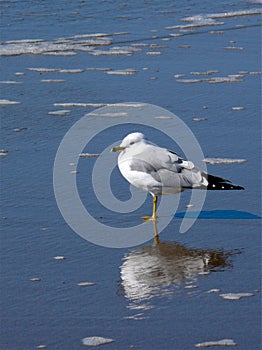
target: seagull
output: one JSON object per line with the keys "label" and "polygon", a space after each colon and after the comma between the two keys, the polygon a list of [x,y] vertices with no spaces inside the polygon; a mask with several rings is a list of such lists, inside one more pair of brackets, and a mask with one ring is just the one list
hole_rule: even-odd
{"label": "seagull", "polygon": [[123,177],[134,186],[139,188],[151,194],[153,198],[153,209],[152,216],[147,216],[143,217],[143,221],[153,221],[157,219],[157,200],[159,195],[174,194],[190,189],[221,190],[243,190],[243,186],[234,185],[228,180],[208,174],[195,166],[192,161],[185,160],[176,153],[165,148],[160,147],[149,142],[145,138],[144,134],[137,131],[126,136],[122,141],[120,145],[112,148],[111,152],[121,151],[118,157],[118,167]]}

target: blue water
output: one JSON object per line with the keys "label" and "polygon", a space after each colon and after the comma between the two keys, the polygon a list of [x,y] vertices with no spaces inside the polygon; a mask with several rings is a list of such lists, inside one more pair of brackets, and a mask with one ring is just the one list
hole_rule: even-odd
{"label": "blue water", "polygon": [[[178,233],[182,218],[175,217],[160,235],[160,244],[154,245],[153,238],[139,247],[111,249],[95,245],[81,238],[66,224],[56,204],[53,188],[53,164],[59,144],[69,128],[85,114],[94,111],[93,107],[54,107],[53,103],[116,103],[130,101],[154,104],[173,112],[183,120],[194,133],[206,157],[236,158],[247,159],[246,163],[208,166],[208,171],[245,187],[245,191],[208,192],[203,209],[204,213],[239,212],[260,216],[260,74],[245,74],[242,82],[215,84],[204,83],[184,84],[176,81],[174,74],[185,74],[184,78],[196,78],[189,73],[196,71],[218,70],[215,76],[235,75],[240,71],[260,72],[260,15],[241,16],[218,19],[225,24],[208,27],[198,27],[195,32],[185,32],[183,36],[169,40],[169,34],[179,32],[165,30],[168,26],[188,24],[180,20],[187,16],[249,10],[260,6],[256,3],[224,0],[220,2],[201,1],[175,2],[167,1],[98,2],[76,1],[43,2],[27,1],[1,1],[1,42],[28,39],[42,39],[52,43],[57,38],[94,33],[129,32],[125,35],[113,36],[112,46],[126,46],[142,43],[166,46],[155,50],[163,54],[154,56],[146,55],[152,48],[146,47],[130,56],[96,56],[76,50],[76,55],[67,57],[30,54],[8,55],[1,57],[1,81],[14,80],[22,84],[1,84],[1,98],[21,102],[17,105],[1,106],[2,149],[9,150],[8,155],[1,158],[1,196],[2,200],[1,221],[1,349],[34,349],[42,343],[50,349],[82,349],[81,339],[90,336],[112,337],[116,342],[107,345],[107,349],[127,349],[133,346],[138,349],[192,350],[196,343],[227,338],[233,339],[238,345],[238,349],[260,349],[260,220],[238,217],[201,219],[185,234]],[[140,223],[140,217],[151,212],[151,198],[147,200],[135,215],[110,213],[88,195],[92,167],[97,159],[80,159],[79,164],[78,189],[96,217],[114,227],[121,227],[121,222]],[[108,143],[119,139],[134,129],[126,117],[114,132],[98,135],[85,152],[100,153]],[[118,198],[125,200],[130,195],[128,186],[115,169],[111,188]],[[166,148],[175,148],[174,141],[145,127],[141,130],[153,141]],[[113,70],[131,68],[139,72],[129,76],[108,75],[103,72],[85,70],[92,67],[107,67]],[[83,73],[75,74],[54,72],[41,74],[27,69],[32,67],[84,69]],[[219,293],[248,292],[255,296],[235,301],[222,300]],[[177,213],[184,212],[191,193],[183,193]],[[51,116],[48,112],[61,109],[72,110],[67,116]],[[244,50],[225,50],[232,40]],[[41,79],[66,79],[64,83],[42,83]],[[91,287],[79,287],[77,283],[87,281],[97,283]],[[171,133],[177,130],[171,119],[167,124]],[[198,123],[192,120],[196,117],[203,117],[208,119]],[[244,106],[244,111],[232,111],[235,106]],[[54,256],[65,256],[66,260],[56,261]],[[223,31],[223,34],[210,34],[209,31]],[[41,282],[31,282],[30,278],[40,278]],[[216,287],[220,292],[206,293]]]}

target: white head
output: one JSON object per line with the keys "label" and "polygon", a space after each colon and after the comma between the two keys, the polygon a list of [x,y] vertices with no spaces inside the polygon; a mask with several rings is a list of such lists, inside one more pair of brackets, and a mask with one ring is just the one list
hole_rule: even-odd
{"label": "white head", "polygon": [[138,143],[145,140],[143,139],[145,138],[143,134],[139,132],[133,132],[135,133],[128,134],[122,141],[120,145],[121,147],[125,148],[133,146],[133,145]]}
{"label": "white head", "polygon": [[131,148],[140,143],[145,141],[145,138],[143,134],[139,132],[133,132],[135,133],[128,134],[122,141],[120,145],[115,147],[111,150],[112,152],[126,150],[124,149]]}

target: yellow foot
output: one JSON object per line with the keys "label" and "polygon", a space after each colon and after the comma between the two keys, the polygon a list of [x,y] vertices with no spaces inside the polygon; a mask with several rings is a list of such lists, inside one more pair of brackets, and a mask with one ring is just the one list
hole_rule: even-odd
{"label": "yellow foot", "polygon": [[156,222],[157,221],[157,217],[149,216],[143,216],[142,218],[143,222]]}

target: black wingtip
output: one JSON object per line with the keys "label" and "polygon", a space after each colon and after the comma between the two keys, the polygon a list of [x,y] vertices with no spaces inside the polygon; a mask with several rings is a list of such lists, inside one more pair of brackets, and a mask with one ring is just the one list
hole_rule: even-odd
{"label": "black wingtip", "polygon": [[230,184],[232,183],[226,183],[220,182],[218,183],[212,183],[208,184],[207,189],[208,190],[244,190],[245,188],[241,186]]}
{"label": "black wingtip", "polygon": [[245,190],[245,188],[241,186],[237,185],[231,185],[231,187],[234,187],[229,189],[236,190]]}
{"label": "black wingtip", "polygon": [[245,188],[241,186],[232,184],[231,182],[222,178],[211,175],[207,175],[208,184],[207,189],[208,190],[244,190]]}

